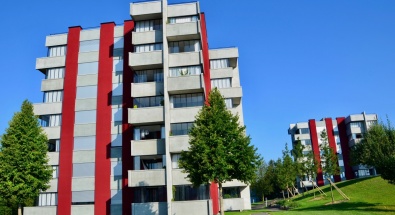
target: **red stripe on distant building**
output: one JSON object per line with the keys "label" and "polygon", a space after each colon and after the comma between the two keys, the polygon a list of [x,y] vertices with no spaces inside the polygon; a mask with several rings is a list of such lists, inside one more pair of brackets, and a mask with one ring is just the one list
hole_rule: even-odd
{"label": "red stripe on distant building", "polygon": [[111,194],[110,181],[111,169],[110,153],[111,147],[111,126],[112,116],[111,118],[112,110],[111,106],[112,94],[112,83],[113,61],[112,52],[113,54],[114,34],[114,23],[102,23],[100,30],[99,58],[97,104],[96,129],[95,175],[95,190],[94,195],[95,203],[95,207],[94,211],[95,215],[110,215]]}
{"label": "red stripe on distant building", "polygon": [[134,20],[129,20],[124,22],[124,49],[123,56],[124,54],[123,67],[123,88],[122,121],[122,203],[123,213],[128,215],[132,214],[131,208],[131,204],[134,198],[133,189],[130,187],[128,187],[128,170],[133,170],[133,160],[131,154],[132,126],[128,122],[128,108],[131,108],[133,104],[131,96],[131,84],[133,81],[133,72],[129,65],[129,52],[132,52],[133,48],[132,41],[132,31],[134,28]]}
{"label": "red stripe on distant building", "polygon": [[62,112],[61,139],[59,160],[58,197],[58,209],[57,214],[62,215],[71,215],[71,207],[72,197],[71,193],[72,177],[72,166],[73,150],[74,134],[75,112],[76,85],[78,70],[78,62],[79,42],[81,27],[77,26],[78,27],[70,27],[69,30],[67,40],[67,51],[65,65],[64,90],[63,93]]}
{"label": "red stripe on distant building", "polygon": [[206,97],[206,101],[207,103],[209,93],[211,89],[210,69],[209,51],[207,35],[206,23],[205,18],[205,14],[203,13],[200,14],[201,32],[202,30],[201,34],[203,61],[204,80]]}
{"label": "red stripe on distant building", "polygon": [[[329,145],[335,153],[337,153],[336,144],[335,137],[334,139],[333,126],[332,119],[330,118],[325,118],[325,121],[327,134]],[[334,181],[337,182],[341,181],[340,175],[334,175]],[[337,160],[337,165],[339,165],[338,161]]]}
{"label": "red stripe on distant building", "polygon": [[[207,36],[207,31],[205,17],[205,13],[200,13],[201,33],[202,50],[203,58],[203,64],[205,92],[206,104],[208,104],[208,97],[211,90],[210,66],[209,53],[208,41]],[[218,186],[217,184],[213,182],[210,186],[210,196],[212,200],[213,208],[213,213],[216,214],[219,212],[219,201]]]}
{"label": "red stripe on distant building", "polygon": [[346,126],[344,117],[338,117],[340,118],[336,118],[339,132],[339,134],[341,145],[342,152],[344,165],[345,171],[345,176],[347,180],[352,179],[354,178],[354,174],[352,168],[350,164],[350,150],[348,142]]}
{"label": "red stripe on distant building", "polygon": [[[309,120],[310,135],[312,144],[313,151],[315,158],[319,163],[321,162],[320,155],[320,149],[318,143],[318,137],[316,128],[316,124],[315,120]],[[317,182],[318,186],[323,186],[324,184],[323,175],[321,165],[319,165],[317,172]]]}

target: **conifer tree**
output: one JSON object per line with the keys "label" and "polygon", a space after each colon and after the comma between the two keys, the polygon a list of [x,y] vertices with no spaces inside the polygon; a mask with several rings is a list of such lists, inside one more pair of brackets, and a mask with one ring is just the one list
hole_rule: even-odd
{"label": "conifer tree", "polygon": [[0,195],[8,206],[14,208],[18,207],[18,214],[21,214],[21,206],[30,205],[38,196],[40,191],[44,191],[49,187],[48,183],[52,176],[52,168],[48,167],[47,148],[47,138],[39,124],[38,119],[33,112],[33,106],[29,101],[25,100],[22,105],[20,112],[15,113],[5,133],[1,138],[2,152],[0,155]]}
{"label": "conifer tree", "polygon": [[233,115],[230,111],[226,109],[224,99],[216,88],[210,92],[208,100],[196,117],[194,125],[189,132],[189,142],[190,146],[188,151],[182,151],[179,165],[187,175],[190,181],[196,186],[213,182],[218,184],[220,197],[221,214],[224,214],[222,188],[223,183],[236,179],[248,184],[255,180],[257,168],[260,164],[260,156],[256,153],[256,149],[250,144],[250,137],[245,134],[246,127],[239,124],[239,119],[238,115]]}

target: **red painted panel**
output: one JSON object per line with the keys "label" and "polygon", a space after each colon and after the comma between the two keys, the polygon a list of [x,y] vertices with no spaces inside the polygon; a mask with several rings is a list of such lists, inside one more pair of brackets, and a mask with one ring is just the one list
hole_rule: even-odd
{"label": "red painted panel", "polygon": [[342,152],[344,165],[345,171],[345,175],[347,180],[352,179],[354,179],[354,174],[351,166],[350,165],[350,149],[348,143],[347,132],[346,128],[345,119],[344,117],[338,117],[340,118],[336,118],[338,126],[339,134],[341,145]]}
{"label": "red painted panel", "polygon": [[[310,135],[312,144],[313,152],[316,160],[320,162],[321,162],[320,155],[320,151],[318,143],[318,137],[316,128],[316,124],[315,120],[309,120]],[[323,186],[324,184],[323,175],[321,166],[319,166],[317,173],[317,182],[318,186]]]}
{"label": "red painted panel", "polygon": [[95,215],[110,215],[111,193],[110,187],[111,163],[110,159],[111,141],[111,135],[112,107],[111,109],[112,85],[113,57],[112,58],[114,38],[114,31],[115,23],[102,23],[100,30],[99,61],[98,78],[97,106],[96,127],[96,140],[95,163],[95,192],[94,196],[95,200],[95,209],[94,211]]}
{"label": "red painted panel", "polygon": [[122,202],[123,214],[132,214],[131,208],[131,204],[134,198],[133,189],[128,186],[128,170],[133,170],[133,160],[131,156],[131,150],[132,130],[132,126],[128,122],[128,108],[132,108],[133,105],[131,95],[131,84],[133,81],[133,72],[129,65],[129,52],[133,52],[132,39],[132,31],[134,28],[134,20],[128,20],[124,22],[124,47],[123,74],[123,88],[122,123],[122,188]]}
{"label": "red painted panel", "polygon": [[[332,119],[330,118],[325,118],[326,129],[328,138],[329,145],[333,150],[336,154],[336,142],[334,136],[333,130],[333,126]],[[336,183],[337,182],[341,181],[340,175],[334,175],[334,179]],[[338,165],[340,164],[338,163],[337,163]]]}
{"label": "red painted panel", "polygon": [[200,14],[201,32],[202,51],[203,57],[203,61],[204,81],[206,93],[206,103],[210,91],[211,89],[210,68],[209,53],[209,49],[207,35],[206,23],[205,18],[205,14],[203,13]]}
{"label": "red painted panel", "polygon": [[81,27],[77,26],[78,27],[70,27],[69,29],[67,43],[67,50],[65,66],[64,88],[62,106],[62,117],[60,153],[59,157],[58,200],[58,215],[71,215],[71,204],[72,198],[71,194],[72,174],[72,162],[74,134],[75,112],[76,84],[78,69],[78,63],[79,41]]}

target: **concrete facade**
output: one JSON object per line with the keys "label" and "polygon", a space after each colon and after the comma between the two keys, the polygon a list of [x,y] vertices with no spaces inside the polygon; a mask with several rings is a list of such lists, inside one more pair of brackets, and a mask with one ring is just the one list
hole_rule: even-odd
{"label": "concrete facade", "polygon": [[[243,125],[242,92],[239,76],[237,48],[224,48],[209,50],[208,45],[205,15],[200,10],[199,2],[169,4],[165,0],[130,3],[131,20],[125,20],[124,25],[118,26],[111,22],[102,24],[97,28],[83,29],[78,26],[70,27],[68,33],[47,36],[45,44],[48,48],[48,56],[36,59],[36,69],[45,75],[41,88],[46,96],[42,103],[34,104],[34,110],[49,140],[49,163],[54,170],[54,177],[51,181],[49,189],[40,193],[36,207],[25,207],[24,214],[56,214],[63,215],[76,214],[110,214],[114,215],[127,214],[139,215],[154,214],[160,215],[173,214],[205,214],[210,215],[219,213],[218,189],[216,184],[204,185],[198,188],[193,187],[187,176],[178,166],[178,160],[182,151],[188,150],[189,142],[188,131],[212,88],[217,87],[223,95],[228,109],[234,114],[238,114]],[[249,186],[239,181],[232,181],[224,184],[224,190],[235,191],[237,198],[225,199],[226,210],[246,210],[251,208]]]}

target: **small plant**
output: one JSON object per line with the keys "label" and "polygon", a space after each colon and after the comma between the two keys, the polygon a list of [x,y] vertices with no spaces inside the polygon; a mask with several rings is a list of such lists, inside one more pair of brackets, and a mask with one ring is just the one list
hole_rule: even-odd
{"label": "small plant", "polygon": [[233,197],[229,194],[224,194],[224,199],[232,198]]}
{"label": "small plant", "polygon": [[136,105],[134,105],[133,108],[135,108],[135,109],[139,107]]}
{"label": "small plant", "polygon": [[171,130],[169,132],[169,136],[173,136],[173,134]]}

